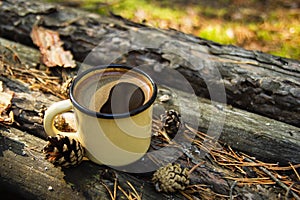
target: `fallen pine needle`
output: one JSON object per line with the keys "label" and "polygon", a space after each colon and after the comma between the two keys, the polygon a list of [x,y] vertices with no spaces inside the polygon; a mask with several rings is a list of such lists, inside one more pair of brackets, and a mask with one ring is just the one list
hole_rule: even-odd
{"label": "fallen pine needle", "polygon": [[109,194],[111,199],[114,200],[115,200],[114,196],[111,191],[107,186],[105,183],[101,182],[101,184],[105,187]]}
{"label": "fallen pine needle", "polygon": [[297,169],[295,168],[300,168],[300,164],[295,165],[282,167],[276,166],[272,167],[268,167],[269,170],[280,171],[284,171],[293,170],[293,168]]}
{"label": "fallen pine needle", "polygon": [[[261,166],[258,167],[258,168],[268,175],[273,180],[279,185],[287,191],[290,191],[291,194],[292,194],[295,199],[300,200],[300,198],[297,194],[292,191],[291,192],[290,190],[288,186],[287,186],[277,178],[269,171],[265,168]],[[246,161],[251,162],[255,162],[249,158],[245,158]]]}
{"label": "fallen pine needle", "polygon": [[134,193],[136,197],[136,198],[141,199],[139,194],[138,194],[136,190],[133,186],[128,180],[127,183]]}
{"label": "fallen pine needle", "polygon": [[184,191],[180,191],[180,192],[186,199],[190,200],[194,200],[194,198],[185,192]]}
{"label": "fallen pine needle", "polygon": [[300,177],[297,171],[294,166],[290,163],[289,163],[291,167],[295,173],[299,181],[300,181]]}

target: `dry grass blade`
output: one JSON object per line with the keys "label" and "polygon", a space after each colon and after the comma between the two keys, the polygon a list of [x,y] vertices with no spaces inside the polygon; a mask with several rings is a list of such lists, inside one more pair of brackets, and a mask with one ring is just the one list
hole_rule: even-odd
{"label": "dry grass blade", "polygon": [[[282,167],[276,166],[267,168],[270,170],[279,171],[286,171],[293,170],[294,167],[296,171],[297,167],[298,168],[300,168],[300,164],[295,164],[297,165],[293,165]],[[294,172],[296,173],[298,172]]]}
{"label": "dry grass blade", "polygon": [[209,136],[208,135],[204,133],[194,129],[186,124],[185,123],[185,127],[190,131],[200,138],[200,139],[204,140],[205,139],[214,140],[214,138]]}
{"label": "dry grass blade", "polygon": [[[297,171],[294,166],[290,163],[289,163],[291,167],[296,175],[298,179],[298,181],[300,181],[300,177]],[[300,168],[300,165],[299,166]]]}
{"label": "dry grass blade", "polygon": [[124,189],[119,186],[118,187],[118,188],[125,196],[128,200],[131,200],[132,199],[131,196],[128,195],[124,190]]}
{"label": "dry grass blade", "polygon": [[197,168],[205,163],[205,161],[203,161],[195,165],[188,171],[188,175],[189,175]]}
{"label": "dry grass blade", "polygon": [[114,196],[113,196],[115,200],[117,196],[117,180],[115,177],[114,184]]}
{"label": "dry grass blade", "polygon": [[241,178],[227,177],[223,177],[226,179],[233,180],[238,182],[238,185],[251,184],[260,184],[264,185],[275,184],[275,182],[271,180],[271,179],[267,177],[257,178]]}

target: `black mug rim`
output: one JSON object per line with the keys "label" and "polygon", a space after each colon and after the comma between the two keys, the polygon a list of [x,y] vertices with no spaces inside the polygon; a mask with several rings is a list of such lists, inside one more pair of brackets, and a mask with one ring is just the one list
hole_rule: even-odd
{"label": "black mug rim", "polygon": [[[120,118],[125,118],[127,117],[136,115],[142,112],[151,106],[155,100],[157,95],[157,87],[155,83],[151,77],[143,71],[135,67],[126,66],[126,65],[115,64],[111,64],[109,65],[101,65],[90,68],[85,71],[81,73],[75,78],[74,79],[70,87],[69,96],[70,94],[70,99],[73,105],[80,111],[90,116],[96,117],[99,118],[111,119]],[[89,109],[85,107],[78,103],[75,98],[73,94],[74,88],[77,82],[83,77],[94,70],[104,69],[108,68],[120,68],[130,70],[132,70],[146,77],[150,82],[153,89],[153,92],[151,98],[144,104],[138,108],[137,108],[125,113],[117,113],[113,114],[96,112]]]}

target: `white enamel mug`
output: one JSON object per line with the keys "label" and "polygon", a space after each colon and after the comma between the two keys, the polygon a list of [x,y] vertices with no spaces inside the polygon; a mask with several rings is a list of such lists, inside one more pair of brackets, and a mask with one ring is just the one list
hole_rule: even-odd
{"label": "white enamel mug", "polygon": [[[45,113],[44,122],[44,129],[49,136],[54,136],[58,134],[64,135],[71,138],[75,138],[82,144],[86,151],[86,156],[92,161],[98,164],[103,164],[111,166],[123,166],[134,162],[141,158],[147,151],[150,145],[151,136],[152,114],[153,104],[157,94],[157,89],[156,85],[148,75],[139,69],[121,65],[112,64],[107,66],[100,66],[91,68],[80,74],[75,78],[70,87],[70,99],[55,103],[49,107]],[[56,115],[74,110],[77,132],[73,133],[62,132],[56,129],[54,125],[54,119]],[[109,93],[116,84],[133,84],[143,93],[141,101],[140,96],[130,96],[130,104],[128,101],[128,94],[124,93],[124,97],[119,94]],[[110,97],[111,107],[111,113],[99,112],[107,101]],[[125,104],[129,104],[123,112],[115,109],[120,104]],[[139,102],[139,105],[135,105],[135,101]]]}

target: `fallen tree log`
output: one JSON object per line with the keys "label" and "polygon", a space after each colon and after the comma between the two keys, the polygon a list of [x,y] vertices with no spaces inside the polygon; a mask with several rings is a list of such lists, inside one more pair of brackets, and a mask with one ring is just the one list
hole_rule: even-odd
{"label": "fallen tree log", "polygon": [[[77,60],[82,62],[89,54],[88,64],[107,64],[116,59],[125,63],[135,66],[146,64],[155,71],[165,68],[172,68],[182,74],[191,84],[197,95],[219,101],[226,102],[224,97],[212,94],[209,88],[218,88],[225,89],[228,103],[234,106],[297,126],[300,126],[300,85],[299,81],[300,75],[300,65],[299,61],[274,56],[255,51],[249,51],[232,46],[223,46],[216,43],[172,30],[159,30],[146,27],[140,24],[136,24],[116,16],[109,18],[92,14],[75,9],[67,8],[55,5],[29,1],[20,1],[6,0],[1,2],[0,9],[0,36],[29,45],[33,45],[29,35],[34,24],[46,27],[59,32],[65,44],[66,48],[71,50]],[[173,86],[168,80],[163,83]]]}
{"label": "fallen tree log", "polygon": [[[119,172],[111,170],[103,166],[98,166],[90,162],[84,161],[80,166],[73,169],[67,169],[55,168],[52,164],[45,160],[41,151],[46,142],[38,138],[14,128],[6,128],[0,125],[0,159],[1,179],[0,184],[3,192],[10,192],[14,195],[6,198],[13,198],[18,194],[24,199],[109,199],[109,196],[105,188],[101,183],[106,180],[101,176],[111,173],[119,174]],[[124,174],[118,176],[118,181],[125,185],[127,180],[136,186],[144,185],[143,194],[146,199],[155,199],[160,198],[160,194],[154,192],[154,189],[148,185],[152,183],[143,183],[132,176]],[[112,176],[106,175],[112,179],[107,181],[114,181]]]}
{"label": "fallen tree log", "polygon": [[[105,167],[99,167],[89,162],[85,162],[77,168],[61,171],[60,168],[55,168],[43,158],[41,151],[46,142],[31,135],[35,135],[45,139],[46,136],[42,128],[43,108],[47,107],[52,103],[59,100],[56,96],[29,90],[30,85],[22,83],[18,80],[12,80],[1,76],[0,80],[4,82],[5,86],[15,93],[12,103],[12,110],[15,116],[15,128],[1,125],[0,132],[1,137],[0,140],[1,182],[2,193],[7,194],[14,195],[18,194],[21,198],[36,199],[54,199],[69,198],[80,199],[84,198],[93,199],[98,199],[109,198],[105,188],[102,184],[104,182],[111,184],[115,184],[111,173],[118,177],[118,182],[124,184],[127,180],[136,187],[143,185],[143,189],[139,188],[142,192],[144,199],[161,199],[162,197],[159,193],[155,193],[148,177],[148,182],[138,180],[132,176],[109,169]],[[15,66],[20,70],[25,71],[38,64],[38,52],[24,46],[1,39],[1,55],[5,56],[1,65],[1,72],[3,76],[7,66]],[[229,190],[226,182],[220,181],[219,185],[215,184],[219,190],[223,192]],[[204,174],[209,173],[210,178],[217,176],[218,180],[220,177],[211,173],[207,168],[202,173]],[[18,59],[13,59],[15,53],[18,53]],[[107,181],[101,175],[102,174],[109,179]],[[13,74],[15,68],[11,68]],[[183,197],[178,197],[174,199],[180,199]],[[27,131],[32,134],[25,133]]]}
{"label": "fallen tree log", "polygon": [[[40,61],[38,51],[10,41],[0,39],[0,46],[1,58],[0,69],[1,75],[0,79],[8,89],[14,92],[11,109],[15,116],[15,123],[11,126],[4,126],[0,124],[0,174],[1,178],[0,182],[2,190],[6,193],[17,193],[24,198],[47,199],[60,199],[65,197],[77,199],[98,199],[109,198],[109,194],[103,183],[112,190],[115,183],[113,177],[117,177],[119,186],[130,192],[130,187],[125,183],[129,181],[142,195],[143,199],[180,199],[184,198],[179,193],[173,194],[164,194],[156,192],[151,182],[151,174],[140,174],[134,175],[114,170],[104,166],[98,166],[85,160],[78,168],[66,169],[55,168],[44,159],[40,149],[47,143],[39,138],[46,138],[42,127],[43,111],[54,102],[60,100],[59,93],[51,94],[43,89],[33,87],[37,82],[29,82],[33,76],[38,82],[38,78],[34,73],[41,72],[52,78],[57,75],[58,83],[61,83],[62,69],[56,68],[49,71]],[[205,99],[197,98],[197,102],[192,102],[189,94],[170,88],[165,88],[161,91],[168,91],[171,98],[168,103],[163,103],[165,108],[172,108],[181,107],[182,114],[191,117],[198,116],[196,108],[198,103],[201,116],[199,120],[199,129],[206,131],[212,118],[220,112],[225,114],[227,118],[224,125],[224,130],[220,137],[222,141],[231,145],[238,150],[244,150],[257,157],[270,158],[283,163],[289,162],[300,163],[294,151],[299,148],[298,128],[270,119],[219,104],[214,105]],[[191,168],[194,164],[203,163],[191,176],[191,182],[196,185],[200,183],[206,187],[204,191],[193,194],[194,198],[206,198],[229,197],[230,192],[241,197],[251,194],[257,199],[264,199],[268,197],[277,198],[277,193],[284,192],[279,188],[266,192],[269,188],[262,184],[263,190],[259,191],[253,187],[244,186],[231,189],[234,181],[223,177],[239,177],[240,175],[231,170],[218,165],[210,156],[197,156],[197,147],[193,145],[192,150],[187,150],[178,160],[182,165]],[[22,80],[17,73],[25,75],[29,80]],[[159,142],[158,138],[154,137],[152,143]],[[162,105],[158,97],[156,105]],[[122,192],[118,190],[118,197],[122,196]],[[73,69],[70,74],[77,74]],[[191,163],[186,162],[187,157]],[[296,135],[291,138],[291,133]],[[283,152],[278,152],[279,147]]]}
{"label": "fallen tree log", "polygon": [[[127,183],[131,183],[141,196],[145,199],[181,199],[184,197],[179,194],[165,194],[156,192],[151,182],[151,174],[144,174],[132,175],[102,166],[98,166],[90,162],[85,161],[77,167],[70,169],[66,169],[56,168],[43,158],[44,156],[41,151],[46,141],[34,136],[46,137],[42,128],[42,120],[41,109],[60,99],[50,94],[44,94],[38,91],[33,91],[29,89],[30,85],[22,83],[18,80],[12,80],[1,76],[0,81],[4,82],[4,87],[7,87],[15,93],[12,103],[12,110],[15,114],[15,125],[9,126],[0,124],[0,184],[3,197],[15,198],[17,196],[27,199],[58,199],[65,198],[80,199],[84,198],[89,199],[110,198],[104,183],[112,192],[117,179],[117,185],[127,191],[132,190]],[[224,179],[224,177],[235,177],[239,176],[232,171],[221,167],[206,157],[196,155],[189,158],[190,162],[195,163],[203,163],[191,177],[192,183],[205,185],[205,192],[197,192],[195,197],[202,198],[215,198],[219,196],[229,197],[230,187],[234,181]],[[0,66],[16,65],[22,69],[26,69],[25,56],[29,56],[28,51],[34,57],[37,52],[8,41],[1,40],[1,47],[11,47],[12,52],[18,53],[19,57],[23,64],[15,61],[7,62],[7,60]],[[264,189],[259,191],[252,187],[236,187],[233,191],[241,197],[250,193],[257,199],[264,199],[271,196],[276,197],[276,193],[283,192],[280,188],[273,189],[266,196],[268,188],[263,186]],[[185,162],[187,157],[183,156],[178,160],[184,166],[191,165]],[[119,198],[122,198],[122,192],[118,189],[117,194]],[[152,142],[157,142],[158,139],[154,137]],[[30,62],[34,65],[35,63],[33,58]],[[205,116],[203,120],[209,120]],[[196,151],[198,147],[192,147]],[[7,59],[9,54],[5,54]],[[200,124],[206,124],[205,121]],[[25,52],[20,49],[27,50]],[[213,107],[208,104],[206,106]]]}
{"label": "fallen tree log", "polygon": [[[116,180],[119,187],[127,192],[132,190],[127,183],[129,182],[143,199],[147,200],[162,199],[183,199],[184,197],[178,193],[172,194],[165,194],[156,192],[151,182],[151,174],[140,175],[132,175],[111,169],[105,166],[98,166],[88,161],[84,161],[78,167],[67,169],[63,169],[59,167],[55,167],[45,160],[41,150],[46,143],[45,141],[14,128],[0,125],[0,177],[1,197],[7,199],[14,199],[18,197],[22,199],[110,199],[106,186],[112,191]],[[231,181],[223,179],[224,176],[236,176],[233,172],[221,168],[215,164],[211,164],[205,159],[203,159],[203,165],[195,172],[191,178],[192,184],[198,184],[207,185],[206,191],[200,192],[193,198],[212,199],[229,196]],[[269,197],[276,198],[277,192],[283,192],[280,188],[264,189],[270,190],[268,196],[264,190],[258,191],[254,188],[245,186],[235,188],[233,192],[242,198],[250,194],[257,199],[265,199]],[[116,191],[118,199],[126,199],[125,195],[119,189]]]}
{"label": "fallen tree log", "polygon": [[[177,108],[186,119],[195,123],[198,129],[207,133],[211,128],[211,135],[215,136],[223,143],[228,144],[234,148],[266,161],[279,162],[286,165],[289,162],[300,163],[300,158],[296,153],[300,148],[300,128],[271,119],[221,104],[216,104],[202,98],[193,97],[189,94],[173,88],[170,88],[160,85],[159,95],[163,95],[167,94],[170,99],[167,103],[161,103],[159,96],[156,101],[157,105],[163,105],[164,109]],[[60,84],[57,90],[52,93],[57,96],[29,91],[28,88],[11,79],[12,75],[7,78],[1,77],[0,80],[4,82],[11,90],[15,91],[15,95],[13,107],[17,127],[22,130],[45,139],[46,137],[42,125],[44,110],[54,102],[59,100]],[[38,51],[16,43],[0,38],[0,51],[5,58],[1,60],[3,68],[0,72],[7,75],[5,66],[14,66],[25,74],[35,73],[29,70],[39,66],[39,71],[48,70],[40,62]],[[62,78],[61,69],[58,69],[59,73],[58,79]],[[72,75],[76,74],[76,70],[72,70]],[[14,55],[18,55],[17,61]],[[14,67],[9,70],[14,70]]]}
{"label": "fallen tree log", "polygon": [[[185,154],[176,161],[184,166],[190,168],[195,164],[202,163],[191,176],[191,182],[198,191],[190,193],[163,194],[156,192],[151,182],[151,174],[130,174],[114,170],[104,166],[98,166],[85,160],[78,168],[66,169],[55,168],[42,158],[41,148],[46,142],[39,138],[46,138],[42,126],[43,112],[49,105],[63,97],[57,90],[51,92],[51,88],[39,87],[45,80],[45,84],[53,83],[58,88],[65,74],[73,76],[77,70],[63,70],[59,68],[48,70],[40,62],[38,52],[22,45],[1,39],[0,44],[0,79],[6,87],[15,93],[11,109],[15,117],[15,123],[9,126],[0,124],[0,178],[1,192],[18,193],[23,197],[39,199],[65,198],[83,199],[97,199],[110,198],[105,185],[113,191],[116,177],[118,186],[122,187],[127,192],[133,189],[125,182],[129,181],[145,199],[182,199],[184,194],[194,198],[232,198],[236,195],[242,199],[251,195],[254,199],[279,198],[287,192],[277,187],[271,187],[261,184],[259,191],[256,183],[236,186],[245,176],[255,177],[262,172],[248,166],[259,165],[263,163],[249,163],[243,167],[242,175],[236,172],[237,168],[227,168],[219,165],[218,160],[214,160],[214,155],[206,152],[204,157],[197,154],[202,151],[193,143],[191,149],[183,149]],[[300,163],[297,154],[299,147],[299,128],[240,110],[229,107],[223,104],[215,103],[199,98],[191,102],[191,95],[173,88],[163,87],[161,91],[166,91],[170,98],[166,103],[162,103],[158,97],[156,105],[162,105],[166,108],[179,108],[184,116],[194,118],[199,116],[199,129],[205,132],[209,129],[209,123],[221,113],[227,117],[220,137],[221,141],[228,144],[237,150],[245,152],[256,157],[285,164],[289,162]],[[157,69],[161,67],[156,63],[164,55],[165,59],[173,55],[168,50],[162,54],[154,49],[141,50],[138,48],[122,57],[130,64],[150,62],[152,66],[156,66],[155,70],[149,70],[149,73],[157,73]],[[28,7],[14,7],[27,18],[34,20],[31,16],[36,16],[35,8],[28,12]],[[46,13],[55,15],[62,10],[46,4],[42,15]],[[119,29],[126,32],[137,25],[133,24],[119,24]],[[104,26],[113,30],[117,27],[113,20],[121,22],[113,18],[112,23]],[[157,148],[156,142],[160,143],[162,139],[154,136],[152,146]],[[17,76],[18,72],[33,80],[32,82]],[[117,194],[119,198],[124,198],[123,192],[117,188]],[[188,74],[192,76],[196,70],[191,70],[187,67]],[[73,21],[81,21],[75,17],[70,25],[79,25]],[[24,40],[26,38],[27,28],[23,27]],[[181,64],[176,70],[181,71],[185,65]],[[293,182],[289,181],[289,187],[293,189]],[[183,62],[179,59],[170,65]],[[219,146],[214,152],[223,151]],[[106,52],[100,58],[108,58]],[[29,23],[34,22],[25,20],[20,23]],[[47,76],[53,78],[48,83]],[[271,180],[266,184],[276,184]],[[138,29],[137,34],[141,34],[142,30]],[[106,35],[109,42],[111,35]],[[116,48],[117,56],[120,49]],[[26,3],[30,8],[31,2]],[[41,8],[37,2],[37,9]],[[165,83],[162,79],[158,83]],[[40,75],[45,78],[40,80]],[[15,33],[16,38],[20,37]],[[58,22],[54,20],[54,24]]]}

